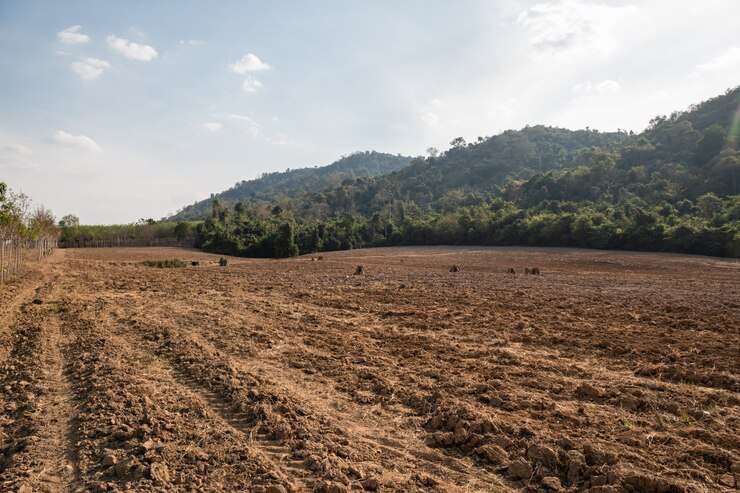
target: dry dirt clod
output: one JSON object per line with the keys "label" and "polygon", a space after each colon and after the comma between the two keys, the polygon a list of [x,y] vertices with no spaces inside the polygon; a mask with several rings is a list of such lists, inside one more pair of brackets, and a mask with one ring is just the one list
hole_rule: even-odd
{"label": "dry dirt clod", "polygon": [[542,483],[548,490],[557,491],[562,491],[562,487],[560,479],[556,477],[552,476],[542,478]]}
{"label": "dry dirt clod", "polygon": [[272,485],[268,485],[265,489],[265,493],[287,493],[287,491],[285,487],[279,484],[270,484]]}
{"label": "dry dirt clod", "polygon": [[527,458],[535,462],[543,465],[549,469],[553,470],[557,467],[558,457],[555,451],[549,447],[543,446],[531,445],[527,451]]}
{"label": "dry dirt clod", "polygon": [[162,463],[155,462],[151,464],[149,470],[149,474],[152,480],[159,484],[166,484],[170,482],[170,476],[169,471],[166,465]]}
{"label": "dry dirt clod", "polygon": [[511,462],[507,470],[509,475],[514,479],[523,480],[528,480],[532,475],[533,470],[531,466],[528,462],[520,459]]}
{"label": "dry dirt clod", "polygon": [[736,482],[735,477],[733,474],[728,473],[721,476],[719,479],[720,484],[732,488],[736,486]]}
{"label": "dry dirt clod", "polygon": [[361,482],[363,488],[368,491],[378,491],[380,487],[380,484],[377,478],[373,477],[370,477]]}
{"label": "dry dirt clod", "polygon": [[486,461],[493,465],[504,465],[508,463],[509,457],[507,452],[500,447],[494,444],[487,444],[475,449],[476,453]]}

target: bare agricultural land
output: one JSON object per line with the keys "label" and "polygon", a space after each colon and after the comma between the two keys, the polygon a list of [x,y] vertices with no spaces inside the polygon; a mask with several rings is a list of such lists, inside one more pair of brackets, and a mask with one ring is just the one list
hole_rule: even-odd
{"label": "bare agricultural land", "polygon": [[[62,249],[0,292],[0,491],[214,491],[297,492],[393,491],[418,492],[558,491],[631,492],[733,491],[740,477],[740,262],[706,257],[561,249],[428,247],[346,251],[282,260],[229,259],[229,266],[219,267],[217,256],[176,248]],[[163,268],[145,266],[144,260],[184,259],[185,267]],[[536,266],[540,275],[523,274]]]}

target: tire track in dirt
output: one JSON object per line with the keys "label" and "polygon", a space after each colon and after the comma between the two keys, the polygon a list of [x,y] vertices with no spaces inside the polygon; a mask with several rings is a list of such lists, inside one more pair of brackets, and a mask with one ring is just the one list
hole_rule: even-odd
{"label": "tire track in dirt", "polygon": [[39,441],[33,453],[45,464],[42,470],[35,478],[36,486],[41,491],[55,492],[74,491],[80,480],[79,459],[75,445],[78,439],[77,432],[77,408],[68,374],[68,369],[61,350],[67,343],[62,334],[59,318],[51,317],[45,321],[46,336],[43,342],[44,349],[42,358],[46,376],[44,383],[46,389],[39,403],[39,412],[43,414],[42,422],[39,426]]}
{"label": "tire track in dirt", "polygon": [[201,400],[210,411],[238,432],[242,434],[248,443],[256,448],[268,461],[274,465],[275,469],[284,473],[287,488],[292,492],[312,492],[318,479],[313,477],[313,473],[305,466],[303,460],[291,458],[293,453],[289,447],[278,440],[272,440],[268,434],[257,432],[254,427],[249,425],[247,416],[233,409],[233,405],[228,403],[221,395],[206,387],[196,378],[178,368],[171,368],[172,375],[177,382],[186,387]]}
{"label": "tire track in dirt", "polygon": [[[73,372],[71,378],[81,404],[79,433],[81,437],[80,453],[84,484],[78,491],[182,491],[251,491],[251,485],[264,483],[263,478],[274,478],[272,465],[248,447],[246,437],[227,423],[196,393],[176,379],[171,368],[164,359],[149,351],[131,334],[121,335],[112,330],[101,315],[106,303],[101,297],[71,300],[63,319],[73,330],[76,343],[69,346],[69,357]],[[202,489],[205,475],[210,483],[208,488]]]}
{"label": "tire track in dirt", "polygon": [[23,305],[14,325],[14,344],[10,358],[2,372],[6,397],[5,417],[9,422],[4,430],[9,442],[4,448],[4,458],[0,476],[6,486],[15,484],[19,492],[42,491],[52,493],[73,491],[79,482],[79,469],[76,448],[76,408],[70,384],[65,372],[65,362],[60,349],[64,342],[58,316],[59,302],[49,300],[54,284],[50,281],[36,289],[36,303]]}
{"label": "tire track in dirt", "polygon": [[269,357],[249,360],[235,356],[234,363],[236,367],[244,371],[264,375],[264,379],[274,386],[289,394],[291,398],[301,402],[315,415],[338,424],[351,436],[353,441],[363,443],[372,449],[383,450],[397,460],[405,461],[405,464],[395,463],[411,470],[424,470],[439,478],[451,479],[460,485],[465,485],[465,491],[488,491],[495,485],[501,489],[506,489],[499,476],[456,458],[442,454],[437,450],[429,448],[417,435],[402,427],[391,425],[398,420],[404,421],[406,417],[385,408],[376,419],[372,419],[367,411],[360,416],[349,410],[358,405],[341,394],[331,390],[331,385],[322,384],[307,378],[303,372],[271,363]]}

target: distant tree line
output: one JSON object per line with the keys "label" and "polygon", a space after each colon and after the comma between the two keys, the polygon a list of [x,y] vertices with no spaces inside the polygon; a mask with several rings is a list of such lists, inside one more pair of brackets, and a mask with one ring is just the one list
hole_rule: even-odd
{"label": "distant tree line", "polygon": [[635,198],[614,205],[600,202],[581,203],[561,201],[547,201],[525,208],[497,197],[469,197],[467,201],[475,203],[444,211],[435,211],[422,208],[412,202],[399,202],[385,211],[368,217],[349,214],[323,221],[302,221],[281,210],[271,217],[259,218],[249,212],[224,209],[216,218],[210,218],[196,227],[196,246],[210,252],[249,257],[287,257],[306,253],[369,247],[405,245],[510,245],[555,246],[677,252],[718,256],[740,257],[740,196],[722,198],[707,193],[694,202],[682,200],[678,208],[668,202],[650,206]]}
{"label": "distant tree line", "polygon": [[78,218],[73,215],[67,215],[60,220],[59,225],[61,232],[59,243],[62,247],[110,246],[144,246],[162,244],[191,244],[194,240],[194,227],[197,222],[154,221],[153,219],[142,219],[132,224],[108,225],[81,225]]}

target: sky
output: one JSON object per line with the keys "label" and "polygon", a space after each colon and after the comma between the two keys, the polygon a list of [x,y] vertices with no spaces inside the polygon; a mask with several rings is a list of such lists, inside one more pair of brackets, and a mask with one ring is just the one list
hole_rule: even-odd
{"label": "sky", "polygon": [[83,224],[132,222],[142,218],[160,218],[193,202],[266,172],[328,164],[348,153],[369,150],[420,156],[431,145],[445,150],[452,139],[460,135],[469,140],[532,124],[603,130],[642,130],[652,117],[688,107],[740,84],[740,3],[736,0],[634,0],[630,1],[566,0],[446,0],[271,2],[231,1],[74,1],[0,0],[0,179],[58,215],[77,214]]}

